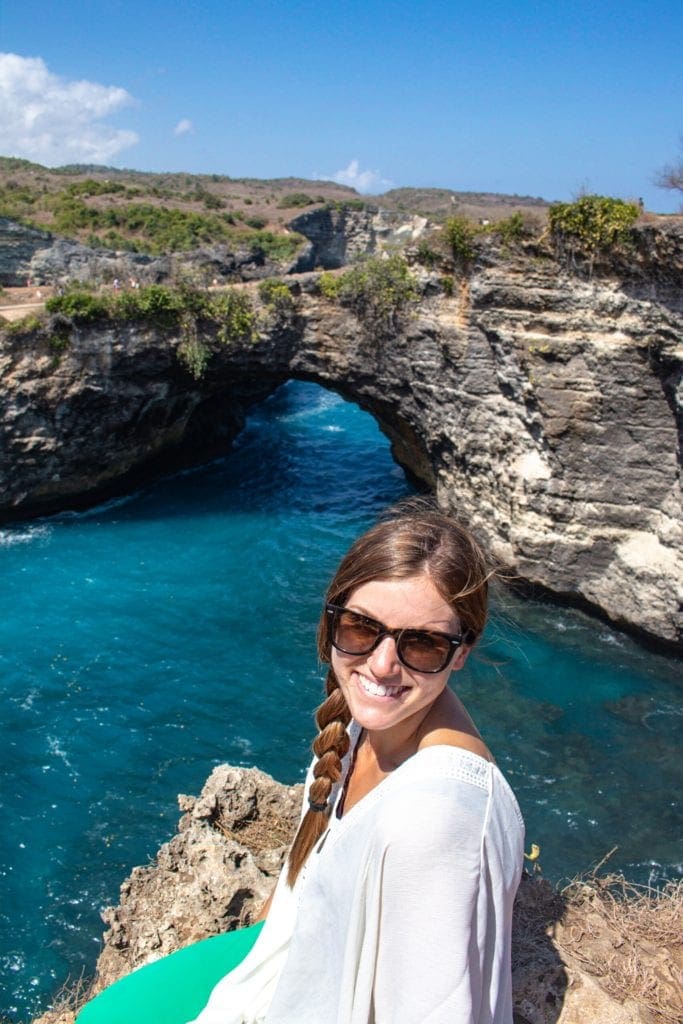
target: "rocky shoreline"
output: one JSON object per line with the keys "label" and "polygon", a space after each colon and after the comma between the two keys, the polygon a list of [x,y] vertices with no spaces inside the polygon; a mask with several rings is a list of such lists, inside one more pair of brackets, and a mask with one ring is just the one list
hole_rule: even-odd
{"label": "rocky shoreline", "polygon": [[[181,815],[176,835],[160,849],[153,864],[135,869],[122,885],[120,905],[103,911],[106,930],[94,982],[37,1019],[33,1024],[73,1024],[78,1004],[134,969],[200,939],[253,922],[274,885],[299,816],[302,786],[283,786],[259,770],[222,765],[213,770],[199,797],[179,796]],[[538,874],[524,876],[516,902],[513,941],[513,987],[516,1024],[675,1024],[683,1013],[683,939],[679,928],[683,886],[673,887],[662,896],[619,898],[613,879],[590,877],[560,892]],[[621,880],[617,888],[628,897],[628,888]]]}

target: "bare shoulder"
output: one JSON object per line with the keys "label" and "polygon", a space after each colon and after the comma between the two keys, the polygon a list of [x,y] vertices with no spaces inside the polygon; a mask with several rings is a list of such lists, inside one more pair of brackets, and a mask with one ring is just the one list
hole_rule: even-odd
{"label": "bare shoulder", "polygon": [[448,690],[437,700],[424,721],[419,738],[418,749],[441,745],[452,746],[467,750],[493,763],[494,759],[461,701],[452,691]]}
{"label": "bare shoulder", "polygon": [[458,747],[471,752],[493,763],[494,758],[481,738],[476,734],[457,729],[441,727],[431,731],[420,740],[419,749],[424,749],[428,747],[442,745]]}

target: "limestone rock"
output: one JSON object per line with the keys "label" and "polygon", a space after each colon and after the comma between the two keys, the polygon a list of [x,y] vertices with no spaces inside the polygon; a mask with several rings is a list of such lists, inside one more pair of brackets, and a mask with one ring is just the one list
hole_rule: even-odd
{"label": "limestone rock", "polygon": [[374,253],[377,248],[378,235],[375,220],[376,210],[369,208],[355,211],[346,207],[335,209],[325,207],[306,212],[293,219],[290,223],[291,228],[308,239],[310,245],[300,256],[293,269],[297,272],[304,272],[316,269],[338,269],[360,256]]}
{"label": "limestone rock", "polygon": [[109,929],[104,935],[104,947],[98,961],[96,991],[132,970],[191,943],[250,923],[257,917],[277,878],[299,817],[302,786],[284,787],[257,769],[243,769],[222,765],[213,770],[198,799],[179,796],[179,805],[184,812],[175,837],[161,847],[152,866],[136,868],[122,885],[120,906],[106,909],[102,916]]}
{"label": "limestone rock", "polygon": [[0,285],[14,287],[23,287],[31,276],[31,262],[36,252],[50,245],[53,240],[52,236],[47,232],[21,225],[5,217],[0,217]]}
{"label": "limestone rock", "polygon": [[680,457],[683,415],[683,240],[666,236],[667,268],[655,273],[656,244],[645,239],[643,261],[619,276],[587,277],[532,249],[512,256],[488,246],[471,275],[457,280],[450,295],[432,275],[422,275],[423,298],[414,311],[381,333],[370,331],[352,311],[317,294],[314,275],[289,276],[296,312],[285,321],[264,321],[259,341],[219,345],[214,324],[197,324],[198,335],[213,353],[204,378],[196,381],[178,361],[181,334],[128,324],[74,326],[57,355],[45,335],[0,337],[0,453],[0,517],[17,518],[87,504],[162,473],[224,453],[242,426],[248,409],[291,377],[311,380],[337,391],[375,416],[401,465],[436,491],[440,503],[455,510],[519,580],[600,612],[614,624],[680,648],[683,644],[683,518],[680,493]]}

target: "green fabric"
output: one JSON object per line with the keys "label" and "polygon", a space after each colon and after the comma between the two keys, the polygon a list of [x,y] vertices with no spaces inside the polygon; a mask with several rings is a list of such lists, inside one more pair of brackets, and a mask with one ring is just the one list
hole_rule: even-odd
{"label": "green fabric", "polygon": [[77,1017],[77,1024],[184,1024],[196,1017],[206,1004],[210,993],[216,983],[245,957],[252,947],[263,925],[259,924],[203,940],[138,969],[107,988],[84,1007]]}

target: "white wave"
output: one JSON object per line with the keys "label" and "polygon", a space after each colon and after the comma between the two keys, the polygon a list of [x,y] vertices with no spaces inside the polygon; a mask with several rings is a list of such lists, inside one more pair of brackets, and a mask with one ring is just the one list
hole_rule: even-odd
{"label": "white wave", "polygon": [[62,521],[85,520],[124,506],[136,498],[142,493],[142,488],[123,495],[112,498],[83,510],[65,510],[57,514],[53,518],[54,521]]}
{"label": "white wave", "polygon": [[624,642],[622,638],[613,633],[602,632],[597,636],[600,642],[613,646],[622,647],[624,646]]}
{"label": "white wave", "polygon": [[240,750],[242,754],[247,755],[253,753],[253,747],[251,743],[248,738],[242,737],[235,737],[234,741],[234,745]]}
{"label": "white wave", "polygon": [[69,760],[67,753],[62,747],[58,738],[56,737],[48,736],[47,739],[48,749],[49,753],[63,761],[64,765],[69,769],[71,775],[74,780],[79,778],[79,773],[74,770],[73,766]]}
{"label": "white wave", "polygon": [[49,539],[53,529],[45,524],[43,524],[26,527],[10,528],[0,530],[0,547],[11,547],[22,544],[28,544],[37,541],[44,541]]}
{"label": "white wave", "polygon": [[39,692],[37,688],[31,688],[28,693],[22,702],[18,705],[21,710],[30,710],[33,706],[35,699],[38,695]]}

